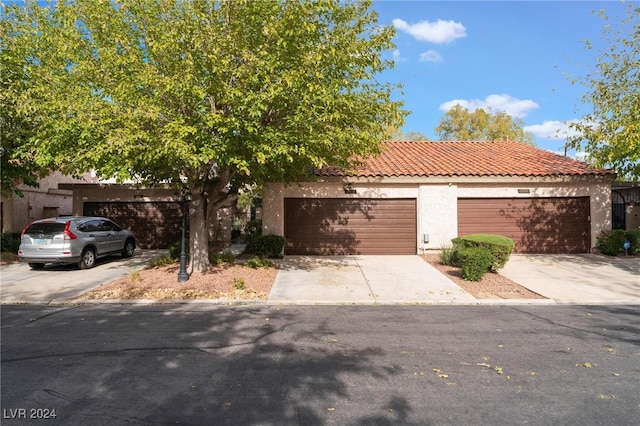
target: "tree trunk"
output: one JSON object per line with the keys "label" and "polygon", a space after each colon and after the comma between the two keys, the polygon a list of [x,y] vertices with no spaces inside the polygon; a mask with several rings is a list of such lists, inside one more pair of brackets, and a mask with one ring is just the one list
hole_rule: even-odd
{"label": "tree trunk", "polygon": [[190,230],[190,268],[191,272],[204,272],[210,267],[209,254],[209,239],[207,215],[207,203],[206,196],[200,190],[192,191],[192,198],[189,208]]}

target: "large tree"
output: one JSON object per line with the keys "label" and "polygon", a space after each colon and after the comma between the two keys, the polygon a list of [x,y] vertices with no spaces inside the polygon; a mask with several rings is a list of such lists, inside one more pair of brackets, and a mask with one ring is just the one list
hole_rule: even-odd
{"label": "large tree", "polygon": [[208,266],[207,206],[222,207],[234,201],[239,186],[269,181],[292,182],[309,175],[311,169],[329,164],[351,168],[355,159],[378,154],[386,126],[401,126],[405,114],[399,102],[390,101],[393,86],[377,82],[376,75],[393,65],[382,56],[392,46],[393,28],[379,26],[369,2],[333,0],[306,1],[254,0],[221,1],[199,0],[74,0],[42,6],[30,1],[24,8],[9,7],[2,19],[8,20],[9,51],[17,53],[29,75],[18,102],[38,125],[29,145],[38,158],[50,160],[66,173],[78,173],[93,169],[101,176],[135,180],[147,184],[170,182],[190,193],[191,268],[203,272]]}
{"label": "large tree", "polygon": [[[592,106],[593,112],[585,115],[581,121],[571,126],[580,132],[578,136],[569,139],[569,145],[578,150],[584,150],[587,154],[587,160],[596,166],[610,168],[619,174],[619,179],[640,180],[640,8],[633,3],[629,3],[626,16],[619,31],[614,32],[614,26],[604,25],[603,38],[609,49],[608,51],[599,51],[594,71],[581,78],[573,78],[571,83],[579,83],[586,87],[587,91],[581,99],[584,104]],[[587,50],[595,50],[594,45],[587,41],[585,42]],[[601,17],[608,19],[603,11]]]}
{"label": "large tree", "polygon": [[[18,95],[22,89],[21,83],[25,81],[26,76],[22,61],[18,58],[23,55],[10,54],[7,48],[9,41],[4,35],[0,40],[0,183],[0,195],[7,198],[13,194],[23,195],[20,189],[21,185],[37,187],[39,179],[47,175],[49,170],[46,166],[35,163],[32,153],[25,147],[32,133],[35,124],[28,115],[21,112],[17,101]],[[6,23],[3,19],[0,23],[0,34],[6,34]],[[13,48],[19,49],[20,45]]]}
{"label": "large tree", "polygon": [[533,135],[529,132],[525,132],[523,128],[524,124],[521,119],[513,117],[502,111],[495,113],[479,108],[472,112],[458,104],[444,114],[435,130],[441,140],[485,141],[500,140],[508,140],[521,142],[529,144],[533,144]]}

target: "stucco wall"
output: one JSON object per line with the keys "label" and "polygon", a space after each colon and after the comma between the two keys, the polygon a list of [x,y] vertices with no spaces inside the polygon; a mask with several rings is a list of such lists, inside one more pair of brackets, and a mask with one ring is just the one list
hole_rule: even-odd
{"label": "stucco wall", "polygon": [[417,227],[416,238],[419,252],[440,249],[451,244],[450,240],[457,236],[457,198],[517,198],[546,197],[590,197],[591,233],[591,246],[595,247],[596,239],[601,230],[611,228],[611,183],[609,179],[591,178],[581,178],[571,179],[563,178],[543,179],[510,178],[477,178],[393,179],[368,181],[355,179],[351,183],[357,194],[345,194],[343,187],[344,183],[338,180],[297,184],[289,186],[274,183],[266,185],[263,201],[263,233],[284,235],[284,198],[417,198]]}
{"label": "stucco wall", "polygon": [[39,181],[39,187],[35,188],[24,185],[18,186],[23,193],[23,197],[14,194],[7,198],[2,200],[2,232],[19,232],[27,225],[33,221],[47,217],[72,214],[73,199],[71,190],[58,189],[58,185],[62,183],[75,183],[83,181],[62,174],[57,171]]}

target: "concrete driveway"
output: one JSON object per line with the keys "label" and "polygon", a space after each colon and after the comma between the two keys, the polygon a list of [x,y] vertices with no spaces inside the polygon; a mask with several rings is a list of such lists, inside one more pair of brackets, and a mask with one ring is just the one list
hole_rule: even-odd
{"label": "concrete driveway", "polygon": [[593,254],[581,254],[535,255],[513,254],[504,269],[499,273],[533,291],[559,303],[582,303],[586,304],[617,303],[640,303],[640,257],[609,257]]}
{"label": "concrete driveway", "polygon": [[282,262],[268,300],[270,304],[317,304],[428,303],[452,304],[457,303],[472,303],[477,300],[418,256],[355,255],[334,257],[298,256],[287,256]]}
{"label": "concrete driveway", "polygon": [[167,253],[166,250],[136,250],[134,257],[127,259],[123,259],[119,256],[115,256],[99,259],[95,267],[87,270],[78,270],[75,265],[48,265],[42,270],[33,270],[25,263],[17,263],[0,267],[0,303],[49,303],[66,301],[102,284],[114,280],[135,270],[140,269],[154,257]]}
{"label": "concrete driveway", "polygon": [[414,303],[438,304],[518,304],[553,303],[595,304],[622,303],[640,304],[640,258],[612,258],[591,254],[565,255],[520,255],[514,254],[500,274],[531,290],[548,298],[548,300],[530,300],[476,299],[418,256],[354,256],[334,257],[288,256],[283,260],[268,301],[272,304],[391,304]]}

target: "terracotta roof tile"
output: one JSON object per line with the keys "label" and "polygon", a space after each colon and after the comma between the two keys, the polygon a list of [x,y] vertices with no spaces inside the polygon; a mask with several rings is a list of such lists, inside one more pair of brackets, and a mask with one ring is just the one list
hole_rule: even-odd
{"label": "terracotta roof tile", "polygon": [[463,176],[511,176],[536,177],[570,175],[599,175],[614,174],[609,170],[592,168],[586,163],[531,146],[516,142],[422,141],[384,141],[384,151],[379,157],[366,160],[365,165],[353,173],[345,173],[333,167],[325,167],[317,173],[322,176],[392,177]]}

